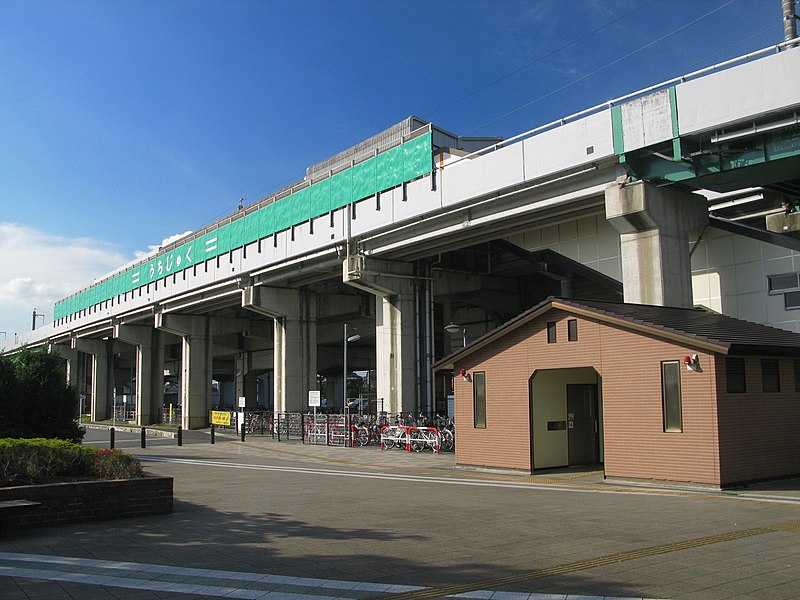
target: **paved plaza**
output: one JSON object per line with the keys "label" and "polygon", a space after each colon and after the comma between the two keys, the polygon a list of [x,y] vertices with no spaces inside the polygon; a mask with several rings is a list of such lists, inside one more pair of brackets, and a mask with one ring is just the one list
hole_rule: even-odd
{"label": "paved plaza", "polygon": [[[138,434],[117,432],[115,445],[141,457],[148,472],[175,477],[175,511],[169,515],[17,531],[0,542],[0,599],[30,599],[279,598],[563,598],[800,598],[800,481],[787,481],[721,492],[699,487],[605,480],[597,470],[564,470],[531,476],[455,468],[454,455],[306,445],[254,436],[245,440],[218,435],[213,446],[207,432],[187,432],[180,448],[172,437],[149,438],[147,448],[141,450]],[[108,433],[91,429],[85,442],[107,447]]]}

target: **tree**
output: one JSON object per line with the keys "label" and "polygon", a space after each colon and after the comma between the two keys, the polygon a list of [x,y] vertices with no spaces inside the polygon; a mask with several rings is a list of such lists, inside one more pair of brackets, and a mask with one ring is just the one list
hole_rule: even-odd
{"label": "tree", "polygon": [[25,438],[53,438],[79,442],[85,433],[76,422],[78,411],[78,391],[67,385],[63,359],[56,353],[51,354],[43,350],[24,349],[12,356],[0,356],[0,437]]}

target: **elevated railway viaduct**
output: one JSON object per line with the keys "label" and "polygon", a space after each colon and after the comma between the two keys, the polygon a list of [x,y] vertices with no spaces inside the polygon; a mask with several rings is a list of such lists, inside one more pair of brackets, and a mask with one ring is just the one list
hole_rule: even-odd
{"label": "elevated railway viaduct", "polygon": [[[180,406],[184,428],[204,428],[212,405],[233,406],[237,399],[282,411],[305,410],[310,390],[323,389],[330,408],[343,407],[349,394],[342,380],[353,371],[369,373],[373,407],[389,412],[444,411],[451,383],[446,375],[433,376],[432,362],[551,295],[678,306],[700,302],[723,312],[797,330],[786,296],[770,286],[768,259],[791,258],[800,247],[790,232],[795,228],[790,206],[800,203],[800,186],[795,176],[800,166],[800,51],[788,43],[640,91],[510,138],[463,138],[413,117],[308,170],[304,180],[175,242],[142,261],[123,268],[56,304],[53,322],[15,340],[13,348],[46,345],[59,350],[67,360],[70,381],[85,392],[93,420],[107,419],[120,395],[130,402],[137,424],[155,423],[165,402]],[[758,289],[739,270],[760,263]],[[776,273],[795,270],[784,262]],[[766,216],[780,225],[767,228]]]}

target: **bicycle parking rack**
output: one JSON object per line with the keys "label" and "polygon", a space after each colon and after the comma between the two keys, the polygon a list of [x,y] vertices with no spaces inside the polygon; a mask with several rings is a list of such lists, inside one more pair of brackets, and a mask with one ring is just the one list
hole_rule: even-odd
{"label": "bicycle parking rack", "polygon": [[406,451],[411,451],[410,441],[408,433],[409,427],[401,425],[384,425],[381,430],[381,449],[385,449],[393,447],[405,447]]}
{"label": "bicycle parking rack", "polygon": [[440,437],[439,430],[435,427],[419,427],[413,426],[407,428],[409,441],[408,450],[420,451],[429,447],[436,453],[440,453]]}
{"label": "bicycle parking rack", "polygon": [[318,417],[316,423],[313,419],[306,425],[306,435],[305,442],[309,444],[328,445],[350,447],[355,446],[357,433],[353,426],[350,426],[348,431],[348,421],[343,417],[339,417],[336,415],[327,415],[322,418]]}

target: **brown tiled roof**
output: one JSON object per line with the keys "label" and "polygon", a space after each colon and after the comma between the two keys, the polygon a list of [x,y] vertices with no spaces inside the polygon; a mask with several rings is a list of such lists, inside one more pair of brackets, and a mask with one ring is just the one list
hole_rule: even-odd
{"label": "brown tiled roof", "polygon": [[736,355],[800,356],[800,334],[731,317],[701,308],[679,308],[626,303],[620,303],[550,297],[463,348],[434,364],[435,369],[451,367],[453,362],[545,312],[551,309],[557,309],[594,318],[602,322],[633,329],[644,333],[677,341],[689,346],[695,346],[723,354]]}

